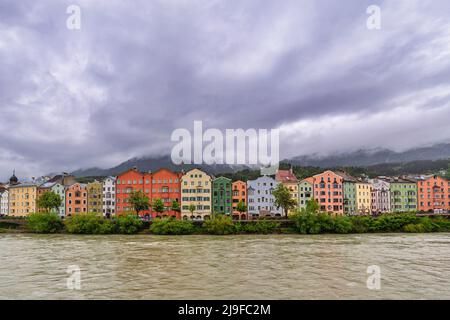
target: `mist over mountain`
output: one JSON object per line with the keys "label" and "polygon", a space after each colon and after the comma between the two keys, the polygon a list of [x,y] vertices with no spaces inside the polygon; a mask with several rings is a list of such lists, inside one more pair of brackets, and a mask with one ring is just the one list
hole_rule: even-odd
{"label": "mist over mountain", "polygon": [[180,171],[182,170],[187,171],[193,168],[200,168],[212,174],[225,173],[230,173],[250,168],[249,166],[239,165],[230,165],[222,164],[210,165],[204,164],[200,165],[190,164],[174,165],[169,155],[166,156],[156,157],[151,157],[133,158],[122,163],[117,166],[108,169],[94,168],[83,169],[72,172],[72,174],[78,177],[93,176],[115,176],[131,168],[136,167],[141,171],[146,172],[152,171],[153,172],[162,168],[166,168],[175,171]]}
{"label": "mist over mountain", "polygon": [[389,163],[404,163],[417,161],[450,159],[450,143],[446,144],[439,144],[431,146],[411,149],[403,152],[397,152],[387,149],[358,150],[353,152],[324,156],[311,155],[295,157],[286,161],[296,165],[322,167],[322,168],[351,166],[364,167]]}
{"label": "mist over mountain", "polygon": [[[298,166],[305,166],[325,168],[347,167],[351,166],[358,167],[365,167],[378,166],[382,168],[384,164],[404,164],[420,161],[430,161],[450,159],[450,143],[448,144],[441,144],[413,149],[402,152],[396,152],[388,149],[360,150],[352,152],[325,156],[310,155],[306,156],[301,156],[283,160],[283,162],[291,163]],[[80,177],[117,175],[133,167],[137,167],[140,171],[155,171],[161,168],[166,168],[177,171],[184,170],[186,171],[194,167],[198,167],[212,174],[225,173],[231,173],[247,169],[256,169],[243,165],[205,165],[190,165],[186,164],[182,165],[174,165],[171,160],[170,155],[158,157],[151,157],[133,158],[122,163],[112,168],[107,169],[95,168],[81,169],[73,172],[74,175]]]}

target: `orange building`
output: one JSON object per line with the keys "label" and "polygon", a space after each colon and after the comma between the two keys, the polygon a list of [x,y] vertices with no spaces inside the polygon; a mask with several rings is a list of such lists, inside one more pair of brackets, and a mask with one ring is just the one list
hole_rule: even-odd
{"label": "orange building", "polygon": [[428,176],[418,180],[417,184],[418,190],[418,207],[419,211],[424,212],[446,213],[450,211],[450,181],[438,176],[434,175],[435,176]]}
{"label": "orange building", "polygon": [[171,210],[172,201],[176,201],[180,202],[181,198],[181,173],[176,173],[166,169],[160,169],[154,173],[146,172],[147,173],[139,172],[137,168],[132,168],[117,176],[116,183],[116,205],[117,214],[134,213],[133,205],[129,203],[129,194],[133,191],[142,191],[148,197],[150,205],[154,199],[161,199],[164,203],[165,207],[165,211],[161,214],[155,212],[151,209],[139,212],[141,215],[154,218],[157,216],[174,216],[180,219],[180,214]]}
{"label": "orange building", "polygon": [[233,218],[236,219],[247,220],[247,212],[241,214],[240,212],[236,210],[238,203],[242,201],[247,206],[248,206],[247,195],[247,186],[245,182],[241,181],[236,181],[232,183],[232,208]]}
{"label": "orange building", "polygon": [[[177,219],[181,218],[181,213],[171,210],[173,200],[174,201],[178,202],[180,209],[181,207],[181,178],[182,174],[180,173],[173,172],[167,169],[163,168],[150,175],[152,176],[152,200],[157,199],[161,199],[163,202],[166,210],[162,213],[162,217],[171,216],[176,217]],[[156,214],[158,213],[152,211],[152,217],[161,216],[161,214]]]}
{"label": "orange building", "polygon": [[66,191],[65,202],[66,200],[66,216],[70,216],[81,213],[87,213],[87,185],[79,183],[76,183],[69,186]]}
{"label": "orange building", "polygon": [[326,212],[334,213],[340,215],[344,215],[343,198],[343,177],[337,174],[332,171],[328,170],[320,174],[313,176],[314,188],[314,198],[318,201],[321,211]]}

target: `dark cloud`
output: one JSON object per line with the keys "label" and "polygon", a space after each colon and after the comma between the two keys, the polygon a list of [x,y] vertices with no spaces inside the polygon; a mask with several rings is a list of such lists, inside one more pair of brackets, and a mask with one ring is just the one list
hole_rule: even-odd
{"label": "dark cloud", "polygon": [[[450,24],[448,17],[449,1],[359,1],[210,1],[79,1],[82,17],[82,30],[71,31],[66,28],[66,8],[74,1],[18,1],[0,0],[0,123],[3,133],[0,143],[0,176],[5,179],[14,166],[21,175],[35,175],[90,166],[108,167],[135,156],[170,153],[170,133],[180,127],[192,128],[194,120],[204,120],[204,127],[231,128],[281,128],[282,157],[314,152],[325,153],[362,148],[387,147],[397,149],[450,140],[450,131],[444,119],[450,119]],[[366,7],[375,3],[382,8],[382,29],[375,31],[366,29]]]}

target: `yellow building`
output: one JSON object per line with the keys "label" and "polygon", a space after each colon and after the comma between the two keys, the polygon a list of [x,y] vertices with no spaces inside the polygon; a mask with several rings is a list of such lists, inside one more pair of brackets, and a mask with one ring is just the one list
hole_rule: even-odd
{"label": "yellow building", "polygon": [[[212,177],[201,170],[197,169],[192,169],[184,174],[181,178],[181,215],[182,219],[207,219],[211,217],[212,193]],[[192,212],[189,210],[192,204],[196,209]]]}
{"label": "yellow building", "polygon": [[9,215],[19,217],[27,216],[31,213],[36,213],[37,185],[33,184],[29,184],[23,183],[9,186]]}
{"label": "yellow building", "polygon": [[[298,206],[299,196],[299,189],[298,180],[294,174],[291,167],[291,169],[289,170],[277,170],[275,177],[276,181],[282,184],[289,190],[291,198],[296,201],[296,202]],[[293,210],[289,210],[288,214],[292,213]]]}
{"label": "yellow building", "polygon": [[87,184],[87,191],[88,201],[87,208],[88,212],[93,213],[102,213],[103,211],[103,185],[99,181],[95,181]]}
{"label": "yellow building", "polygon": [[356,193],[356,202],[357,212],[360,214],[371,214],[372,200],[372,192],[370,183],[366,182],[359,181],[355,183]]}

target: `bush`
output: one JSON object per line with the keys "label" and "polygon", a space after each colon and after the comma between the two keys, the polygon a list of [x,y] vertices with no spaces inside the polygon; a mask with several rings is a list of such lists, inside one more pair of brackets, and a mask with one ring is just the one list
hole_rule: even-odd
{"label": "bush", "polygon": [[124,234],[135,234],[139,232],[142,228],[143,227],[143,223],[141,219],[136,215],[123,215],[117,217],[113,219],[115,233]]}
{"label": "bush", "polygon": [[183,235],[192,234],[195,230],[193,222],[188,220],[178,220],[171,218],[163,219],[154,220],[151,225],[149,231],[154,234],[163,235]]}
{"label": "bush", "polygon": [[385,214],[375,219],[371,227],[371,231],[376,232],[399,232],[403,231],[405,226],[411,224],[415,225],[420,223],[421,218],[415,216],[411,214]]}
{"label": "bush", "polygon": [[78,214],[68,218],[65,221],[66,228],[69,233],[78,234],[109,234],[114,233],[114,222],[111,220],[105,219],[100,215],[95,214],[91,213],[85,214]]}
{"label": "bush", "polygon": [[206,220],[203,224],[203,229],[204,229],[206,233],[214,235],[222,235],[233,234],[235,231],[235,227],[231,217],[224,215],[215,215],[212,219]]}
{"label": "bush", "polygon": [[345,234],[352,233],[353,231],[353,225],[348,217],[335,217],[333,223],[334,221],[333,230],[334,232],[340,234]]}
{"label": "bush", "polygon": [[62,231],[63,225],[61,218],[55,213],[33,213],[28,216],[28,222],[27,226],[30,231],[37,233],[56,233]]}
{"label": "bush", "polygon": [[349,217],[349,220],[352,225],[352,233],[366,233],[371,231],[372,229],[372,225],[374,221],[374,218],[366,216],[352,216],[354,217]]}
{"label": "bush", "polygon": [[433,224],[435,227],[436,231],[443,232],[450,232],[450,220],[439,217],[440,218],[437,218],[430,220]]}
{"label": "bush", "polygon": [[254,223],[249,223],[242,225],[241,226],[240,222],[236,223],[235,226],[236,232],[254,233],[257,234],[268,234],[273,233],[278,229],[280,228],[280,223],[272,221],[266,220],[261,220]]}
{"label": "bush", "polygon": [[294,229],[299,233],[304,234],[318,234],[322,233],[333,232],[335,227],[333,219],[330,215],[323,213],[318,214],[310,212],[304,211],[295,214],[290,218],[294,221],[295,225]]}

